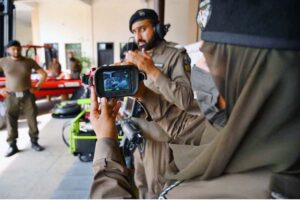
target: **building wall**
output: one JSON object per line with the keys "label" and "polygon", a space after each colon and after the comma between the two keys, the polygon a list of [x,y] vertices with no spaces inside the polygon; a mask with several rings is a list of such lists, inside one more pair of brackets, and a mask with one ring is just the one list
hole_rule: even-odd
{"label": "building wall", "polygon": [[[31,44],[32,42],[32,30],[31,23],[20,19],[19,17],[17,21],[16,19],[16,27],[18,27],[18,29],[16,29],[15,35],[16,39],[20,41],[22,45],[23,44]],[[32,13],[28,12],[28,13],[25,12],[21,15],[26,15],[26,14],[30,15]]]}
{"label": "building wall", "polygon": [[32,34],[31,15],[32,6],[29,4],[19,3],[18,1],[14,3],[16,12],[15,11],[14,22],[15,22],[14,27],[15,31],[14,35],[15,39],[19,40],[21,43],[22,44],[31,44],[33,39]]}
{"label": "building wall", "polygon": [[185,45],[193,43],[197,41],[197,30],[198,28],[196,22],[196,14],[198,9],[198,5],[199,1],[197,0],[166,0],[165,5],[165,23],[170,23],[171,25],[170,29],[166,37],[166,39],[171,41],[176,42],[182,45]]}
{"label": "building wall", "polygon": [[119,60],[120,49],[119,44],[127,42],[132,35],[129,30],[129,26],[128,22],[130,17],[137,9],[144,8],[152,8],[148,6],[151,5],[153,9],[153,4],[152,0],[148,1],[142,0],[132,0],[128,1],[118,0],[93,0],[93,30],[94,50],[94,62],[96,65],[97,57],[96,46],[98,42],[114,42],[114,59],[115,61]]}
{"label": "building wall", "polygon": [[[87,1],[75,0],[38,0],[36,5],[32,10],[32,40],[34,44],[55,43],[59,43],[59,58],[63,68],[66,69],[65,43],[81,43],[82,49],[82,56],[90,58],[93,64],[97,65],[97,43],[102,42],[114,42],[114,61],[119,60],[119,53],[120,43],[126,43],[132,35],[129,30],[128,23],[130,17],[137,9],[144,8],[153,8],[154,4],[152,0],[91,0]],[[195,21],[198,4],[198,0],[166,0],[165,11],[165,23],[171,23],[171,28],[165,39],[184,45],[196,42],[198,33]]]}
{"label": "building wall", "polygon": [[80,1],[74,0],[53,0],[49,1],[41,1],[37,6],[37,12],[34,17],[39,19],[32,19],[37,21],[35,25],[35,30],[39,32],[39,38],[33,40],[36,44],[53,43],[59,43],[59,59],[64,69],[66,68],[66,63],[65,44],[70,43],[81,43],[82,56],[85,56],[91,58],[92,54],[91,25],[92,18],[91,13],[91,7],[87,4]]}

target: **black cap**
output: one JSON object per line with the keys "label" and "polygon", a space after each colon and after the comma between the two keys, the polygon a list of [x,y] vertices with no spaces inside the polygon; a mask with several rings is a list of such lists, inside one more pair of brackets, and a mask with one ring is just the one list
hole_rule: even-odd
{"label": "black cap", "polygon": [[129,30],[132,32],[131,28],[133,23],[135,23],[137,21],[141,20],[148,19],[154,22],[154,24],[158,23],[159,21],[157,13],[152,9],[139,9],[141,10],[137,10],[131,17],[129,21]]}
{"label": "black cap", "polygon": [[8,48],[14,46],[21,47],[21,43],[19,41],[15,40],[12,40],[9,42],[8,43],[6,46],[6,48]]}

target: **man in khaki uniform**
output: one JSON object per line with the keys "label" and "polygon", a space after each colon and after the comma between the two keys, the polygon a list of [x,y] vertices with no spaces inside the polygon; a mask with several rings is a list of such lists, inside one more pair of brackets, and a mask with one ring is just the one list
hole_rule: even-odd
{"label": "man in khaki uniform", "polygon": [[[7,52],[9,55],[9,57],[3,58],[0,59],[0,70],[3,70],[6,78],[5,88],[0,90],[1,94],[5,99],[7,110],[6,109],[7,127],[8,135],[7,140],[9,148],[6,154],[6,157],[12,156],[19,151],[17,147],[16,141],[18,137],[18,119],[21,109],[27,119],[29,129],[29,133],[31,140],[32,148],[37,151],[42,151],[44,148],[38,144],[38,130],[36,117],[38,112],[33,92],[39,90],[48,75],[46,73],[34,60],[26,58],[21,55],[21,50],[22,50],[20,42],[13,40],[8,43],[6,47]],[[34,86],[31,85],[31,81],[30,76],[32,72],[33,68],[37,73],[41,75],[39,82]]]}
{"label": "man in khaki uniform", "polygon": [[[156,93],[165,98],[175,107],[185,110],[189,108],[193,101],[193,93],[191,89],[190,78],[190,67],[189,58],[184,48],[176,48],[174,43],[166,42],[163,38],[167,31],[164,26],[159,23],[157,14],[151,9],[140,9],[133,14],[130,19],[129,24],[130,31],[134,34],[136,44],[137,43],[142,55],[136,52],[131,52],[127,54],[126,61],[137,65],[139,69],[145,72],[148,78],[144,82],[145,86]],[[135,181],[140,193],[140,198],[155,198],[165,185],[165,180],[164,176],[166,168],[169,162],[169,150],[167,142],[171,139],[155,122],[149,122],[142,117],[133,119],[142,130],[146,142],[144,152],[141,152],[137,149],[134,154],[135,176]],[[172,110],[166,115],[173,115]],[[145,105],[152,102],[144,102]]]}

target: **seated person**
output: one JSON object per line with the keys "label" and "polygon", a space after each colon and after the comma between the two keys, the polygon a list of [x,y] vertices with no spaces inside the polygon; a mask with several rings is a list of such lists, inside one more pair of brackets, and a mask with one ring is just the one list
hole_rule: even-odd
{"label": "seated person", "polygon": [[48,77],[52,78],[56,78],[59,77],[62,71],[61,70],[61,65],[56,57],[54,57],[50,63],[48,67]]}

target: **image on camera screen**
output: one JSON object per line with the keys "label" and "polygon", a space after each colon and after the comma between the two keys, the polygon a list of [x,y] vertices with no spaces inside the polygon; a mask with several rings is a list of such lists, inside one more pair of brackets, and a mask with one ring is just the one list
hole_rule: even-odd
{"label": "image on camera screen", "polygon": [[111,92],[115,91],[126,90],[130,89],[129,82],[130,84],[129,74],[127,70],[115,70],[117,71],[113,71],[103,72],[104,87],[104,91],[107,92]]}

